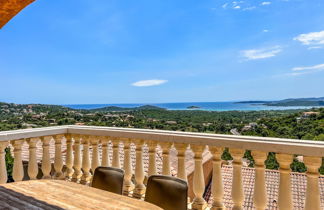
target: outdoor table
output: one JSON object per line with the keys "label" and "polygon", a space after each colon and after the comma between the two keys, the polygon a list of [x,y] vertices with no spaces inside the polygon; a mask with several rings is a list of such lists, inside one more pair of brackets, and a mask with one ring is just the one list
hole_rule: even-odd
{"label": "outdoor table", "polygon": [[36,180],[15,182],[0,185],[0,209],[57,209],[139,209],[160,210],[162,209],[150,203],[139,200],[129,197],[112,193],[72,182],[60,180],[47,180]]}

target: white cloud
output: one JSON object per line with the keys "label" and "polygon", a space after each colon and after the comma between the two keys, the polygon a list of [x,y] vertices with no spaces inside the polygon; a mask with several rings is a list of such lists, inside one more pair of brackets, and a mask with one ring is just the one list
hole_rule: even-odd
{"label": "white cloud", "polygon": [[133,86],[140,87],[155,86],[163,84],[169,81],[167,80],[162,80],[154,79],[152,80],[144,80],[138,81],[134,83],[132,83]]}
{"label": "white cloud", "polygon": [[266,6],[266,5],[270,5],[272,3],[268,1],[264,1],[266,2],[262,2],[261,5]]}
{"label": "white cloud", "polygon": [[318,64],[318,65],[302,67],[295,67],[291,69],[294,71],[299,71],[314,70],[324,70],[324,64]]}
{"label": "white cloud", "polygon": [[324,71],[324,64],[317,64],[319,65],[309,66],[295,67],[290,70],[294,71],[292,73],[288,73],[287,75],[292,76],[298,76],[306,74],[314,73]]}
{"label": "white cloud", "polygon": [[245,2],[243,1],[233,1],[231,4],[232,9],[237,9],[235,10],[241,9],[241,8],[240,4],[241,5]]}
{"label": "white cloud", "polygon": [[266,33],[270,31],[268,29],[264,29],[263,32]]}
{"label": "white cloud", "polygon": [[253,10],[257,8],[257,7],[253,5],[241,0],[242,1],[235,1],[224,3],[222,6],[223,9],[230,9],[246,11]]}
{"label": "white cloud", "polygon": [[273,57],[275,56],[282,51],[282,48],[279,46],[272,46],[274,47],[265,48],[255,49],[245,50],[241,51],[242,56],[246,58],[247,60],[251,60],[262,59]]}
{"label": "white cloud", "polygon": [[300,42],[304,45],[311,46],[307,49],[311,49],[322,48],[320,47],[324,46],[324,29],[323,31],[317,32],[313,32],[305,34],[301,34],[296,37],[295,37],[292,39]]}
{"label": "white cloud", "polygon": [[252,7],[247,7],[243,9],[243,11],[252,10],[256,9],[256,6],[250,6]]}

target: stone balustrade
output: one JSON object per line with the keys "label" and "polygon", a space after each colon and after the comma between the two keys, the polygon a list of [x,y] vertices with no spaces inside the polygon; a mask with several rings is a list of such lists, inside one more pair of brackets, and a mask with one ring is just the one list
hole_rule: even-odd
{"label": "stone balustrade", "polygon": [[[109,166],[123,168],[125,172],[124,190],[125,194],[141,199],[145,193],[146,177],[158,173],[156,161],[157,148],[160,148],[162,160],[162,168],[159,173],[166,175],[171,175],[170,156],[170,149],[177,150],[177,176],[182,179],[187,180],[186,167],[186,152],[189,148],[193,152],[194,171],[192,188],[194,195],[191,206],[194,209],[205,209],[207,204],[203,196],[206,184],[204,179],[203,160],[203,152],[207,150],[211,153],[213,170],[211,190],[213,199],[213,203],[209,207],[213,209],[225,209],[223,201],[224,187],[222,177],[221,158],[224,148],[228,148],[233,158],[233,171],[231,191],[231,197],[234,204],[232,209],[243,209],[244,193],[242,178],[242,158],[245,151],[250,149],[255,162],[255,172],[253,202],[255,209],[266,209],[268,201],[266,190],[265,161],[269,152],[275,152],[277,160],[280,166],[279,170],[280,178],[278,197],[278,209],[293,209],[292,200],[290,169],[294,154],[301,155],[307,168],[307,182],[306,197],[304,209],[311,210],[321,210],[321,205],[319,183],[319,174],[318,170],[322,163],[322,157],[324,157],[324,142],[272,138],[254,137],[166,131],[137,129],[85,126],[61,126],[53,127],[0,132],[0,183],[7,183],[7,173],[5,161],[5,148],[9,146],[13,148],[14,163],[12,176],[15,181],[22,181],[25,175],[22,157],[22,145],[27,143],[29,153],[27,173],[30,179],[36,179],[41,169],[43,179],[64,179],[85,184],[90,184],[94,169],[99,166]],[[55,142],[54,160],[51,161],[49,146],[50,140]],[[37,160],[37,146],[41,142],[42,160]],[[144,149],[148,155],[148,169],[144,171]],[[135,155],[135,166],[132,162],[131,154]],[[62,152],[63,141],[65,146],[64,156]]]}

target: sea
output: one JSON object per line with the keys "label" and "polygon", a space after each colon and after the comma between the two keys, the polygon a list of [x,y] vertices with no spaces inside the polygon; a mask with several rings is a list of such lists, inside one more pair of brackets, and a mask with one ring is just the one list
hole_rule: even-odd
{"label": "sea", "polygon": [[[63,105],[63,106],[75,109],[92,109],[101,108],[109,106],[114,106],[126,108],[132,108],[146,105],[150,105],[160,107],[169,110],[193,110],[216,111],[247,111],[270,110],[278,110],[301,109],[309,109],[314,107],[306,106],[269,106],[261,104],[255,103],[248,103],[226,102],[184,102],[182,103],[145,103],[123,104],[75,104]],[[194,106],[200,108],[191,109],[187,107]]]}

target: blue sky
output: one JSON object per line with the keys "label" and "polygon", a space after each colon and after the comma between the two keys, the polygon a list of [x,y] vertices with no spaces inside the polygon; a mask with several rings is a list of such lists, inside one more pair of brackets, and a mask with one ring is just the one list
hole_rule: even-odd
{"label": "blue sky", "polygon": [[250,0],[238,1],[216,0],[82,0],[57,0],[53,1],[37,0],[27,7],[0,30],[0,101],[22,103],[74,104],[83,103],[146,103],[248,100],[252,99],[269,100],[296,97],[315,97],[324,96],[324,0]]}

